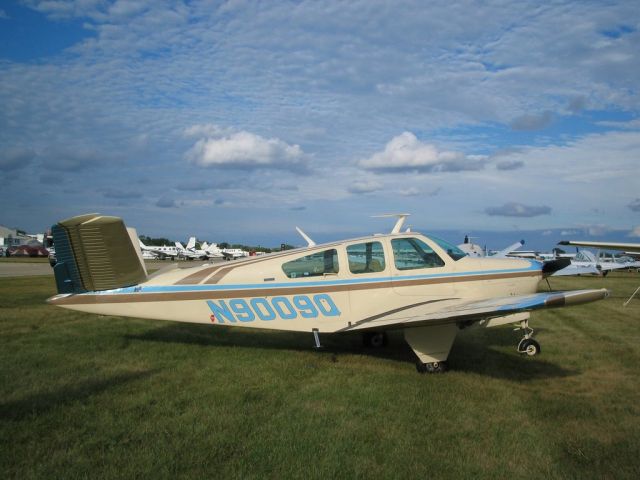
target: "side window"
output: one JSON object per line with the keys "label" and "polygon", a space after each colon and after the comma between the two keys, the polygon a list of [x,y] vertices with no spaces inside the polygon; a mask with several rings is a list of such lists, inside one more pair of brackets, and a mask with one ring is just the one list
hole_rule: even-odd
{"label": "side window", "polygon": [[416,238],[401,238],[391,240],[394,257],[395,265],[398,270],[405,270],[425,268],[435,268],[444,266],[444,261],[424,242]]}
{"label": "side window", "polygon": [[331,249],[325,251],[319,252],[303,257],[285,263],[281,266],[284,272],[289,278],[303,278],[315,276],[321,276],[325,274],[331,274],[338,273],[339,269],[336,249]]}
{"label": "side window", "polygon": [[381,242],[367,242],[348,246],[347,251],[350,273],[358,274],[365,273],[380,272],[385,269],[385,261],[383,248]]}

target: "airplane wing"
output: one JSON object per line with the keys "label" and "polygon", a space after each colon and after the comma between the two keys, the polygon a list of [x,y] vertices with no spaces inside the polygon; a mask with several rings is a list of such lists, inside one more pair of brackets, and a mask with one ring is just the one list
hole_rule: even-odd
{"label": "airplane wing", "polygon": [[505,316],[516,313],[548,308],[567,306],[599,300],[608,297],[609,291],[605,289],[591,290],[560,291],[469,301],[448,302],[443,308],[425,314],[416,312],[417,308],[425,304],[423,303],[408,307],[401,312],[392,311],[355,323],[341,331],[366,330],[383,330],[464,322],[473,322],[485,319]]}
{"label": "airplane wing", "polygon": [[491,256],[494,258],[506,258],[509,253],[518,249],[525,244],[525,240],[521,240],[518,242],[513,244],[498,252],[494,255]]}
{"label": "airplane wing", "polygon": [[618,250],[622,250],[632,252],[636,252],[640,253],[640,243],[614,243],[602,242],[580,241],[561,241],[558,245],[573,246],[581,246],[597,248],[603,249]]}

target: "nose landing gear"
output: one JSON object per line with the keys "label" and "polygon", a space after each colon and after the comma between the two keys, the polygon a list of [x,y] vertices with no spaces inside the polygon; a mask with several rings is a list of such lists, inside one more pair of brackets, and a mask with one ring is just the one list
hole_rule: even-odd
{"label": "nose landing gear", "polygon": [[517,351],[522,354],[526,354],[528,356],[534,356],[540,353],[541,349],[540,344],[532,337],[533,333],[533,329],[529,327],[528,323],[528,319],[521,321],[521,325],[519,329],[523,330],[524,334],[517,347]]}

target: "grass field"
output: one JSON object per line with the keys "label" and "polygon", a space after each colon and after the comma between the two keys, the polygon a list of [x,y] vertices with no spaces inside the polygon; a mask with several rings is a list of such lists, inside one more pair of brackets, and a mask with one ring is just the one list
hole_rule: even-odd
{"label": "grass field", "polygon": [[553,289],[611,288],[611,299],[577,307],[534,313],[532,323],[543,352],[536,358],[521,357],[514,350],[520,335],[509,327],[464,331],[457,337],[450,359],[450,371],[444,375],[420,375],[415,372],[413,354],[397,333],[384,351],[362,349],[359,336],[323,337],[324,350],[313,351],[311,334],[255,332],[194,325],[99,316],[63,310],[44,303],[54,292],[53,276],[0,279],[0,474],[2,478],[398,478],[640,478],[640,298],[623,310],[622,303],[640,283],[640,275],[623,273],[601,278],[553,278]]}

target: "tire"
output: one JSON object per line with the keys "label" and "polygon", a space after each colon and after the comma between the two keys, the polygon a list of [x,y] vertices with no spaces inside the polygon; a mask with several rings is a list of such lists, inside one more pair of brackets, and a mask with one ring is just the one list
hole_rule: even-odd
{"label": "tire", "polygon": [[387,345],[388,341],[387,336],[385,332],[366,332],[363,336],[363,342],[366,347],[373,348],[381,348]]}
{"label": "tire", "polygon": [[425,374],[425,373],[432,374],[442,373],[446,372],[447,368],[447,361],[442,361],[438,362],[426,363],[418,362],[416,366],[418,373]]}
{"label": "tire", "polygon": [[539,354],[541,350],[539,343],[535,340],[531,338],[522,341],[519,346],[519,350],[524,354],[528,356],[534,356]]}

